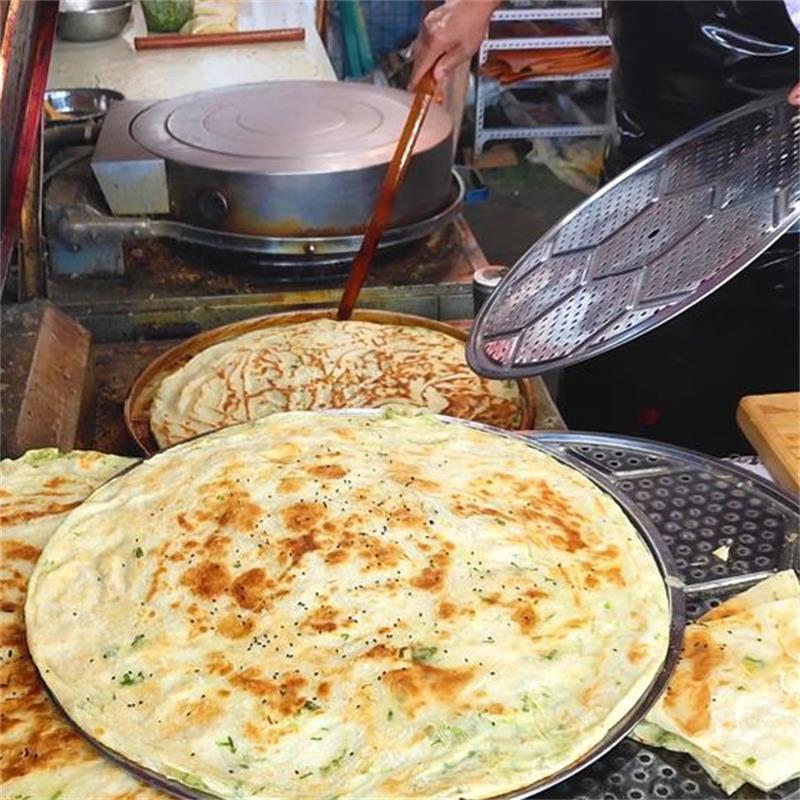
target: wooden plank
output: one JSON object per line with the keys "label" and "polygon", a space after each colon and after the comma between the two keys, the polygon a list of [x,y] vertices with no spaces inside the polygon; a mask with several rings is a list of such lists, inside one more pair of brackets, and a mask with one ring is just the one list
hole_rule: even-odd
{"label": "wooden plank", "polygon": [[737,413],[737,422],[767,468],[778,483],[785,488],[795,492],[800,491],[800,392],[746,396],[740,401]]}
{"label": "wooden plank", "polygon": [[[46,447],[57,447],[63,451],[91,447],[94,431],[94,381],[91,336],[85,328],[55,307],[46,306],[42,313],[32,357],[29,367],[12,440],[9,444],[9,455],[20,455],[30,449]],[[13,346],[13,342],[4,342],[6,347]]]}

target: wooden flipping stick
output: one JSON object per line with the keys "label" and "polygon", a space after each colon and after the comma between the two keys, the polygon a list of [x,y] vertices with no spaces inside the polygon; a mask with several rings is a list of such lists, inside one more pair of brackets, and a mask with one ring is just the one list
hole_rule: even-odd
{"label": "wooden flipping stick", "polygon": [[339,320],[348,320],[352,314],[379,242],[389,222],[397,193],[403,181],[409,165],[415,144],[436,91],[436,85],[430,71],[422,80],[417,89],[405,124],[394,153],[380,188],[374,212],[369,222],[360,248],[353,262],[336,315]]}
{"label": "wooden flipping stick", "polygon": [[145,50],[175,48],[268,43],[279,42],[304,41],[306,31],[302,28],[285,28],[283,29],[271,29],[225,33],[192,35],[165,35],[138,37],[134,37],[134,45],[136,50]]}

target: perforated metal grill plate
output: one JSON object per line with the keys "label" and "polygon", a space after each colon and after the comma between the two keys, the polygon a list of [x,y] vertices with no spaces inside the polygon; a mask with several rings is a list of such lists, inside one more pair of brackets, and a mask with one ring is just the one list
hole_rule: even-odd
{"label": "perforated metal grill plate", "polygon": [[[632,438],[607,435],[558,432],[533,435],[537,443],[555,454],[566,453],[601,474],[651,518],[669,549],[685,585],[687,618],[695,619],[730,596],[739,593],[775,570],[800,567],[798,541],[800,521],[796,502],[766,482],[733,465],[678,448]],[[727,797],[690,756],[658,748],[646,747],[628,739],[581,773],[544,793],[547,798],[578,800],[720,800]],[[792,781],[767,794],[746,785],[735,794],[735,800],[783,800],[800,796],[800,781]],[[722,545],[730,547],[725,561],[712,552]]]}
{"label": "perforated metal grill plate", "polygon": [[620,345],[663,323],[708,295],[758,256],[800,217],[800,113],[781,97],[756,102],[706,124],[647,157],[592,196],[543,237],[516,264],[483,307],[475,323],[468,348],[468,362],[481,375],[505,378],[532,375],[581,361]]}

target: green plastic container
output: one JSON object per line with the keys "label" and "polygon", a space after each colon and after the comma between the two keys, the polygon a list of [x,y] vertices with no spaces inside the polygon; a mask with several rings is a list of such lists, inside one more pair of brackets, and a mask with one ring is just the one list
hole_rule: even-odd
{"label": "green plastic container", "polygon": [[185,23],[189,21],[194,15],[194,0],[141,0],[149,33],[174,33],[179,31]]}

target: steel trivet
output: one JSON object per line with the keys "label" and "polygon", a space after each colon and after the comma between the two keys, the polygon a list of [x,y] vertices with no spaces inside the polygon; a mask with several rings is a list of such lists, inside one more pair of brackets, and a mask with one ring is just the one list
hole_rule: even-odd
{"label": "steel trivet", "polygon": [[[800,519],[797,501],[761,478],[732,464],[676,447],[630,437],[600,434],[557,432],[531,435],[539,445],[556,454],[567,454],[600,474],[650,517],[673,555],[675,565],[685,584],[687,618],[693,619],[775,571],[789,568],[800,569],[798,538]],[[648,747],[627,739],[590,767],[540,796],[562,800],[723,800],[727,796],[689,755]],[[794,780],[767,794],[746,784],[734,796],[735,800],[784,800],[800,796],[800,780]]]}
{"label": "steel trivet", "polygon": [[747,266],[800,217],[800,111],[774,95],[711,121],[644,158],[584,202],[547,233],[519,260],[481,310],[474,326],[468,351],[469,364],[481,375],[502,378],[529,376],[582,361],[626,342],[663,323],[695,304]]}

